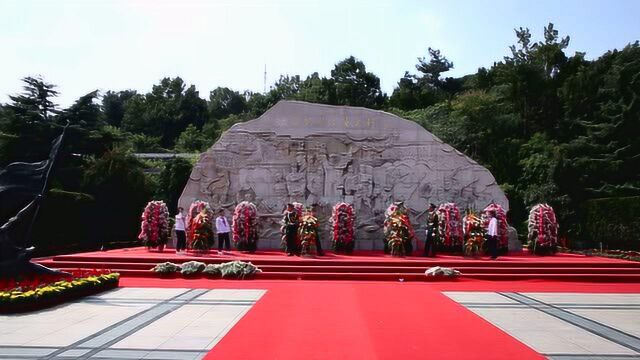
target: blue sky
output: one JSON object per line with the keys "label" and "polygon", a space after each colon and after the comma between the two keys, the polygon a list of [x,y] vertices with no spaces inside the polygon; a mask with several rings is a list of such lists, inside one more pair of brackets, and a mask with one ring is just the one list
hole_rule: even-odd
{"label": "blue sky", "polygon": [[315,71],[327,76],[336,62],[352,54],[363,61],[368,69],[380,77],[383,90],[390,93],[406,69],[413,72],[417,57],[426,56],[428,46],[440,49],[456,66],[448,75],[457,76],[475,72],[480,66],[489,66],[509,53],[508,46],[516,42],[513,29],[521,26],[530,28],[536,41],[542,37],[543,26],[552,21],[562,36],[571,35],[570,53],[584,50],[589,58],[596,58],[609,49],[620,48],[640,38],[640,0],[472,1],[411,1],[371,0],[367,1],[241,0],[232,1],[92,0],[63,1],[3,0],[0,4],[0,102],[7,102],[7,95],[21,91],[20,77],[41,74],[47,81],[57,84],[61,93],[58,103],[66,106],[82,95],[95,89],[106,90],[134,89],[146,92],[164,76],[181,76],[188,84],[195,84],[203,98],[216,86],[225,86],[238,90],[262,91],[264,66],[267,65],[267,87],[282,74],[299,74],[304,77]]}

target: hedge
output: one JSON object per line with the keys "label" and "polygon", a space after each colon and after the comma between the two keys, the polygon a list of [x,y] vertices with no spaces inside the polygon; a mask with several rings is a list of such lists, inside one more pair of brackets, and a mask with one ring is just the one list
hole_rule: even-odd
{"label": "hedge", "polygon": [[581,222],[579,238],[585,240],[587,247],[595,248],[599,248],[601,242],[604,249],[640,250],[640,196],[630,197],[606,198],[589,200],[584,203],[580,210],[581,216]]}

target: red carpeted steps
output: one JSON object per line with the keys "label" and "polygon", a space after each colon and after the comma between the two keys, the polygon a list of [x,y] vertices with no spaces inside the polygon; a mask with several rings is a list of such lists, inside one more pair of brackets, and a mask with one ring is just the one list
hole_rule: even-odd
{"label": "red carpeted steps", "polygon": [[469,259],[458,256],[445,255],[434,258],[409,257],[405,258],[393,258],[377,252],[362,252],[349,256],[330,253],[326,256],[315,258],[286,257],[281,252],[271,251],[263,251],[253,254],[233,253],[219,256],[213,252],[204,255],[200,254],[177,255],[171,252],[150,252],[143,248],[132,248],[107,251],[56,256],[38,261],[42,264],[53,268],[66,269],[108,269],[120,272],[123,276],[140,277],[157,277],[161,276],[150,271],[155,264],[167,261],[178,263],[194,260],[210,263],[219,263],[234,260],[250,261],[264,271],[256,276],[261,279],[352,280],[427,281],[434,279],[425,277],[424,272],[427,268],[434,266],[450,267],[459,270],[465,278],[489,280],[527,280],[532,279],[585,281],[640,282],[640,263],[611,259],[564,254],[554,256],[542,257],[524,254],[512,254],[502,257],[495,261],[484,259]]}

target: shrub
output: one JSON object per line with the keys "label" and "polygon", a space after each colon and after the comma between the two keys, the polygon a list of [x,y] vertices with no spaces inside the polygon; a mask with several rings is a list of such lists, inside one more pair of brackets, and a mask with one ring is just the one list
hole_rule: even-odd
{"label": "shrub", "polygon": [[582,225],[578,234],[578,238],[587,242],[586,246],[598,248],[601,241],[603,248],[615,249],[634,250],[640,249],[640,196],[629,197],[607,198],[590,200],[586,201],[581,208]]}

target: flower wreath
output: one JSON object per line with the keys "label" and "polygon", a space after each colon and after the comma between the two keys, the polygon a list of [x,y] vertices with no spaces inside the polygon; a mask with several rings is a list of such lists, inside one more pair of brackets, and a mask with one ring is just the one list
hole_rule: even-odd
{"label": "flower wreath", "polygon": [[554,251],[558,241],[558,225],[555,213],[552,207],[547,204],[536,204],[530,211],[528,222],[528,239],[530,244],[533,245],[534,252],[539,253],[549,251],[549,250]]}
{"label": "flower wreath", "polygon": [[492,203],[487,206],[482,212],[483,227],[488,230],[489,220],[490,220],[489,213],[491,212],[495,212],[498,223],[498,249],[505,254],[508,249],[508,225],[506,217],[506,213],[503,207],[498,204]]}
{"label": "flower wreath", "polygon": [[451,251],[460,251],[463,243],[463,232],[459,209],[458,208],[455,203],[446,203],[440,205],[437,210],[438,216],[438,225],[439,239],[441,240],[441,244],[444,249]]}
{"label": "flower wreath", "polygon": [[258,238],[257,213],[257,208],[252,202],[243,201],[235,207],[232,220],[233,238],[234,243],[237,249],[244,251],[254,252],[256,250]]}
{"label": "flower wreath", "polygon": [[308,211],[302,215],[298,232],[298,237],[300,241],[300,251],[301,255],[306,256],[310,256],[316,253],[316,244],[318,240],[318,229],[319,225],[317,217],[314,216],[312,212]]}
{"label": "flower wreath", "polygon": [[212,224],[213,212],[208,203],[198,200],[191,204],[187,217],[188,230],[187,235],[187,245],[189,249],[201,251],[207,251],[212,246],[214,238]]}
{"label": "flower wreath", "polygon": [[385,238],[385,252],[395,256],[399,256],[410,255],[413,249],[412,242],[415,236],[413,228],[408,217],[406,208],[402,202],[398,202],[390,205],[385,212],[384,230]]}
{"label": "flower wreath", "polygon": [[336,252],[342,252],[351,253],[354,248],[354,226],[355,224],[354,209],[353,205],[342,202],[337,204],[333,207],[331,220],[332,224],[333,247]]}
{"label": "flower wreath", "polygon": [[483,244],[484,244],[485,230],[482,219],[477,213],[472,210],[469,210],[463,219],[464,233],[465,237],[464,252],[465,256],[475,257],[481,255]]}
{"label": "flower wreath", "polygon": [[142,241],[143,245],[149,248],[159,247],[162,248],[168,241],[170,237],[169,220],[169,212],[166,204],[162,201],[150,201],[144,208],[141,218],[141,230],[138,236],[138,240]]}

